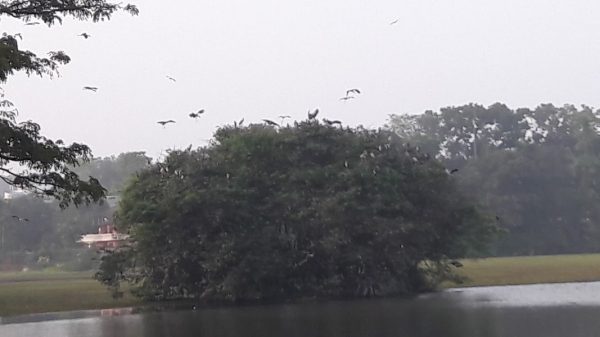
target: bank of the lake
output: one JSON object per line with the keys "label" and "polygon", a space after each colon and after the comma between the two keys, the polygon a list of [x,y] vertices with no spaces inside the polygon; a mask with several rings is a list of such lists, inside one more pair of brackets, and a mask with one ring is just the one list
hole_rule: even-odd
{"label": "bank of the lake", "polygon": [[[34,313],[109,308],[142,305],[141,301],[127,293],[123,299],[114,300],[106,289],[92,278],[92,272],[61,272],[44,272],[0,273],[0,316],[8,316]],[[454,287],[548,283],[594,281],[600,281],[600,254],[588,254],[584,255],[567,255],[493,258],[463,260],[464,267],[458,269],[460,274],[469,279],[461,285],[447,283],[442,286],[448,288]]]}
{"label": "bank of the lake", "polygon": [[49,271],[45,272],[35,271],[34,272],[0,273],[0,316],[8,316],[35,313],[110,308],[140,305],[141,301],[129,294],[118,300],[113,299],[105,287],[92,278],[92,272],[69,272]]}
{"label": "bank of the lake", "polygon": [[456,287],[507,285],[577,282],[600,281],[600,254],[580,254],[578,255],[564,255],[530,256],[475,259],[462,260],[464,267],[457,269],[460,275],[464,276],[469,279],[461,285],[451,284],[443,284],[445,288]]}

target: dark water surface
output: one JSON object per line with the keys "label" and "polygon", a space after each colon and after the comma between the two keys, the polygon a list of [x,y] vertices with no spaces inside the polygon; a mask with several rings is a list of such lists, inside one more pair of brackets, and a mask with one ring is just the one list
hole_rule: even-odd
{"label": "dark water surface", "polygon": [[[244,336],[268,337],[273,336],[299,337],[318,336],[328,337],[379,336],[483,337],[487,336],[528,337],[542,336],[546,337],[559,336],[577,337],[582,336],[600,336],[600,282],[580,283],[459,289],[426,295],[411,299],[389,299],[236,307],[129,314],[129,310],[109,311],[86,311],[55,315],[51,314],[4,318],[0,324],[0,337],[33,336],[58,337],[121,337],[145,336],[149,337],[168,336],[178,337],[197,336],[223,337]],[[116,313],[116,316],[101,316]]]}

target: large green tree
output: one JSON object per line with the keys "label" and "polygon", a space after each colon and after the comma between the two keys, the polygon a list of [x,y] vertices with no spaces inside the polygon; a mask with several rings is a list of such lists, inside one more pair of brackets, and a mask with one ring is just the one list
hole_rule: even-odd
{"label": "large green tree", "polygon": [[[41,194],[54,196],[60,200],[63,207],[71,203],[79,204],[84,202],[97,201],[104,196],[105,191],[95,178],[82,179],[70,169],[91,158],[91,151],[86,145],[75,143],[66,146],[61,140],[53,141],[41,135],[39,125],[31,121],[17,122],[17,111],[2,93],[0,104],[0,179],[11,185],[33,190]],[[96,21],[109,19],[114,12],[121,10],[134,14],[139,13],[134,5],[123,5],[103,0],[14,0],[0,2],[0,16],[21,20],[26,23],[41,23],[51,26],[62,21],[66,16],[81,20],[89,20]],[[0,83],[7,81],[10,75],[19,71],[31,74],[52,76],[57,73],[59,65],[70,62],[69,56],[62,51],[50,51],[46,57],[41,57],[30,51],[20,49],[18,41],[23,36],[4,33],[0,40]]]}
{"label": "large green tree", "polygon": [[247,127],[224,127],[217,131],[212,146],[196,150],[174,151],[162,162],[141,173],[124,192],[118,217],[121,227],[128,228],[135,241],[131,247],[105,257],[97,278],[108,285],[116,287],[121,279],[132,281],[142,295],[152,298],[170,298],[187,297],[236,301],[286,298],[301,296],[339,296],[343,297],[414,293],[425,289],[450,275],[452,258],[461,257],[482,246],[494,232],[493,221],[480,214],[472,204],[457,191],[454,180],[436,160],[405,143],[391,132],[326,126],[311,119],[283,129],[258,124]]}

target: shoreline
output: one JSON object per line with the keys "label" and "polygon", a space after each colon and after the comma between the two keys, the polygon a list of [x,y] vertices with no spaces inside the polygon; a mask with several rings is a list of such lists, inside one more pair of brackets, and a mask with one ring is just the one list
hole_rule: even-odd
{"label": "shoreline", "polygon": [[[134,297],[127,292],[123,298],[115,300],[101,284],[91,278],[93,272],[47,272],[33,271],[18,273],[0,273],[0,318],[8,318],[18,316],[36,314],[54,314],[62,312],[79,311],[117,310],[121,308],[145,308],[177,305],[178,301],[146,302]],[[440,285],[437,291],[442,291],[446,289],[474,287],[586,282],[600,281],[600,254],[583,254],[579,255],[563,255],[467,259],[461,260],[464,266],[457,269],[457,274],[470,279],[460,284],[447,282]],[[179,301],[180,304],[187,301]]]}

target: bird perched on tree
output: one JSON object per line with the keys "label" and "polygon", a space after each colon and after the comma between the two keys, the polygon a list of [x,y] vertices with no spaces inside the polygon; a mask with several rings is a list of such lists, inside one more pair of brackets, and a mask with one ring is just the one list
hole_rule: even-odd
{"label": "bird perched on tree", "polygon": [[279,126],[279,124],[270,120],[266,119],[261,120],[267,124],[267,125],[274,126]]}
{"label": "bird perched on tree", "polygon": [[166,124],[173,123],[177,123],[173,120],[166,120],[164,121],[158,121],[157,123],[163,126],[163,128]]}
{"label": "bird perched on tree", "polygon": [[323,122],[329,125],[330,126],[337,124],[337,125],[341,125],[342,123],[341,121],[337,120],[333,120],[323,119]]}
{"label": "bird perched on tree", "polygon": [[27,218],[22,218],[18,216],[14,215],[11,216],[11,217],[16,220],[20,222],[29,222],[29,219]]}
{"label": "bird perched on tree", "polygon": [[83,90],[87,90],[95,92],[99,89],[97,87],[85,86],[84,85]]}
{"label": "bird perched on tree", "polygon": [[308,115],[308,119],[311,120],[315,119],[319,113],[319,109],[317,107],[312,114],[310,111],[309,109]]}
{"label": "bird perched on tree", "polygon": [[167,75],[166,78],[173,82],[176,82],[176,79],[172,77]]}
{"label": "bird perched on tree", "polygon": [[84,32],[84,33],[78,35],[78,36],[82,36],[83,38],[87,39],[92,36],[88,34]]}

